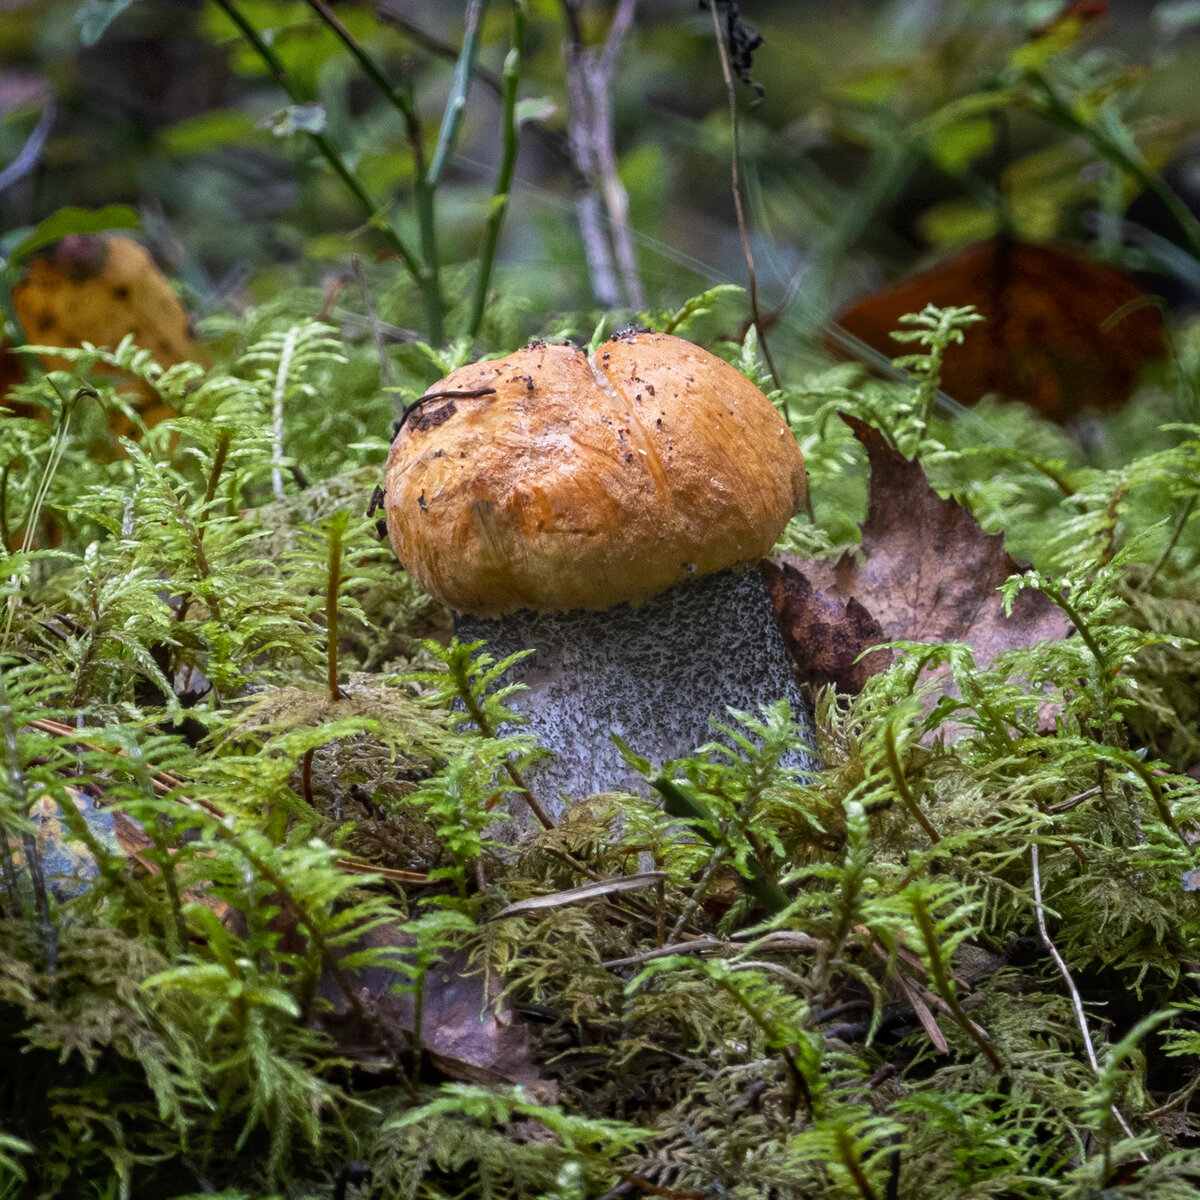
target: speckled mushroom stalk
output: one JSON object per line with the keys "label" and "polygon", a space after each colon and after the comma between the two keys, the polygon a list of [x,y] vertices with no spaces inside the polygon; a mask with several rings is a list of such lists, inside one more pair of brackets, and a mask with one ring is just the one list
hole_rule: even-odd
{"label": "speckled mushroom stalk", "polygon": [[[619,334],[589,359],[576,348],[537,343],[507,358],[463,367],[433,387],[400,427],[389,456],[385,491],[388,531],[399,558],[425,589],[455,610],[459,637],[486,640],[497,657],[530,647],[536,652],[514,669],[528,688],[514,703],[551,757],[537,764],[528,780],[552,818],[562,816],[566,798],[646,785],[624,762],[610,735],[615,731],[652,762],[682,756],[712,737],[710,719],[727,720],[727,707],[752,711],[785,696],[802,722],[808,717],[761,575],[745,568],[765,555],[805,498],[805,472],[795,439],[766,397],[728,364],[681,339],[655,333]],[[798,747],[792,765],[811,762]]]}

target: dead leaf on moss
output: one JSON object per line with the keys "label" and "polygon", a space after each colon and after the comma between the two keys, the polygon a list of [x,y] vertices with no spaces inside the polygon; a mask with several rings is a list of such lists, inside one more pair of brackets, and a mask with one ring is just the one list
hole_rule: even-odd
{"label": "dead leaf on moss", "polygon": [[[515,1019],[508,1001],[503,998],[503,982],[498,975],[473,968],[468,950],[450,952],[426,974],[423,992],[421,1043],[423,1056],[442,1074],[457,1081],[486,1086],[522,1084],[541,1102],[552,1103],[556,1098],[555,1082],[541,1078],[533,1060],[530,1031]],[[382,967],[347,971],[348,980],[363,1009],[399,1046],[411,1047],[415,1013],[413,994],[394,991],[398,975]],[[327,971],[319,990],[331,1007],[319,1017],[339,1052],[350,1058],[370,1060],[379,1054],[377,1031],[351,1012],[346,996]],[[352,953],[369,948],[388,947],[415,954],[415,937],[388,923],[367,932],[352,948]]]}
{"label": "dead leaf on moss", "polygon": [[1041,594],[1027,589],[1018,594],[1010,617],[1005,616],[998,588],[1020,567],[1004,549],[1002,534],[984,534],[971,512],[952,499],[941,498],[930,486],[920,465],[890,447],[878,431],[855,417],[842,416],[867,451],[870,469],[868,509],[861,548],[834,562],[785,557],[766,566],[765,573],[789,648],[798,662],[813,661],[811,683],[833,683],[840,691],[858,692],[869,675],[888,669],[891,653],[879,650],[855,664],[856,657],[872,645],[895,640],[968,643],[979,666],[986,666],[1001,652],[1069,635],[1072,628],[1059,609]]}
{"label": "dead leaf on moss", "polygon": [[[87,342],[99,347],[115,348],[127,334],[166,368],[185,361],[203,361],[203,355],[192,339],[188,314],[147,251],[134,240],[118,236],[75,234],[58,241],[51,254],[32,260],[27,278],[13,289],[14,305],[28,340],[33,344],[77,347]],[[151,425],[172,414],[154,390],[140,383],[142,418]],[[70,369],[70,364],[60,356],[42,355],[41,362],[46,371]]]}
{"label": "dead leaf on moss", "polygon": [[839,692],[857,695],[870,675],[888,667],[894,659],[891,650],[880,650],[859,660],[865,650],[888,640],[881,625],[853,595],[845,598],[829,590],[823,564],[789,557],[765,561],[760,565],[779,617],[784,636],[804,681],[812,687],[832,686]]}

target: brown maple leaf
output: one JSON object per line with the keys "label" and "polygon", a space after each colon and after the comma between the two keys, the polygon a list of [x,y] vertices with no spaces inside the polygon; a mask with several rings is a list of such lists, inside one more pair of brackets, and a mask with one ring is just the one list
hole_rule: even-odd
{"label": "brown maple leaf", "polygon": [[1072,628],[1059,609],[1039,591],[1020,591],[1007,618],[998,588],[1020,567],[1005,551],[1002,534],[985,534],[969,510],[932,490],[920,465],[889,446],[878,431],[858,418],[841,414],[869,455],[870,479],[868,505],[861,548],[834,562],[785,557],[765,564],[763,568],[788,646],[810,684],[833,684],[840,692],[857,693],[868,677],[891,666],[892,653],[881,650],[857,660],[869,647],[888,641],[963,642],[972,648],[977,664],[984,667],[1004,651],[1066,636]]}

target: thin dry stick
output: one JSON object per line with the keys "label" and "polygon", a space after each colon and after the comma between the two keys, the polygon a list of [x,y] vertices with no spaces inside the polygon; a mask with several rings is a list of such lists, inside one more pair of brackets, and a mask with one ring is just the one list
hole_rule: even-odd
{"label": "thin dry stick", "polygon": [[[637,0],[620,0],[606,39],[598,52],[584,47],[577,12],[578,0],[564,0],[563,8],[568,30],[564,61],[569,104],[568,141],[576,166],[586,182],[586,189],[575,203],[593,292],[598,303],[607,308],[626,307],[643,310],[645,303],[628,216],[628,196],[617,172],[613,125],[609,97],[621,45],[634,17]],[[608,237],[603,228],[607,218]]]}
{"label": "thin dry stick", "polygon": [[1144,1115],[1147,1120],[1156,1120],[1182,1106],[1188,1103],[1192,1097],[1200,1088],[1200,1073],[1193,1077],[1190,1083],[1169,1097],[1162,1105],[1148,1111]]}
{"label": "thin dry stick", "polygon": [[[1049,935],[1045,919],[1040,873],[1038,846],[1034,842],[1030,847],[1033,887],[1036,919],[1042,943],[1055,964],[1068,990],[1089,1063],[1096,1075],[1100,1075],[1100,1068],[1088,1026],[1082,1000],[1068,968]],[[1127,1138],[1131,1139],[1136,1135],[1114,1104],[1109,1110]],[[1148,1156],[1143,1151],[1139,1154],[1143,1161],[1149,1161]]]}
{"label": "thin dry stick", "polygon": [[[708,5],[717,42],[721,67],[729,102],[732,141],[731,162],[731,185],[740,238],[748,271],[748,291],[752,318],[766,362],[776,388],[783,387],[770,350],[759,307],[755,267],[742,200],[739,167],[740,149],[736,91],[730,66],[727,48],[719,17],[716,0],[710,0]],[[785,417],[789,415],[785,408]]]}
{"label": "thin dry stick", "polygon": [[629,307],[638,310],[645,309],[646,303],[637,265],[636,253],[629,221],[629,205],[627,192],[619,177],[614,144],[614,124],[610,106],[611,90],[620,49],[634,18],[637,0],[620,0],[608,34],[597,61],[591,87],[595,125],[602,135],[597,141],[596,146],[600,182],[610,222],[614,249]]}

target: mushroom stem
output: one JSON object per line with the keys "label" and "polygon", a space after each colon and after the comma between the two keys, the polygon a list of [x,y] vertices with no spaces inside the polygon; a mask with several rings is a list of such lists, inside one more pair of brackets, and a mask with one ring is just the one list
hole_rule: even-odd
{"label": "mushroom stem", "polygon": [[[646,793],[650,785],[623,758],[611,735],[616,732],[639,754],[657,763],[685,756],[715,737],[711,720],[727,721],[729,708],[756,713],[761,705],[785,697],[812,744],[812,724],[759,571],[725,571],[675,585],[639,606],[621,605],[601,611],[539,612],[524,610],[496,619],[456,614],[456,632],[463,640],[483,639],[497,658],[531,647],[535,652],[513,667],[510,678],[527,686],[509,702],[551,755],[535,763],[525,774],[551,817],[557,822],[574,799],[614,788]],[[812,750],[799,745],[784,760],[785,766],[815,767]],[[520,833],[527,819],[517,812],[511,835]]]}

